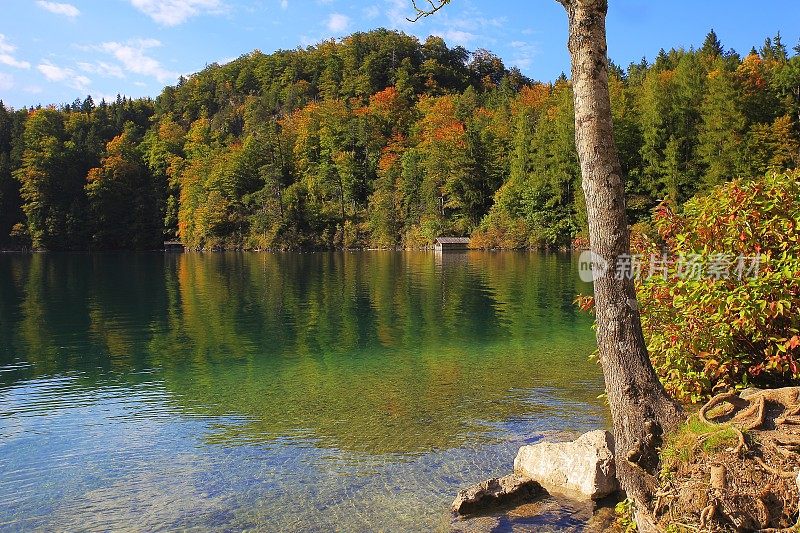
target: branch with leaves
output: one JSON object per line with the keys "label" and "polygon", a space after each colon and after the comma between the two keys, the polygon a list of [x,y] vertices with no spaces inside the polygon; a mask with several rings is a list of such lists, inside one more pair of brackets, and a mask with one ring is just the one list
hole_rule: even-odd
{"label": "branch with leaves", "polygon": [[435,13],[441,9],[446,5],[450,3],[450,0],[425,0],[429,7],[424,8],[419,5],[425,5],[420,2],[418,5],[418,0],[412,0],[412,4],[417,16],[413,18],[406,18],[411,22],[416,22],[421,19],[429,16]]}

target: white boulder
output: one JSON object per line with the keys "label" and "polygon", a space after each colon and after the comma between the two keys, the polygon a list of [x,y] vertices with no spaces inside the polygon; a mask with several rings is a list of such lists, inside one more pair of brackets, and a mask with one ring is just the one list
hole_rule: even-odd
{"label": "white boulder", "polygon": [[618,483],[615,476],[615,471],[612,435],[603,429],[584,434],[573,442],[553,443],[544,442],[521,447],[514,462],[514,471],[517,475],[535,480],[548,490],[598,500],[618,491]]}

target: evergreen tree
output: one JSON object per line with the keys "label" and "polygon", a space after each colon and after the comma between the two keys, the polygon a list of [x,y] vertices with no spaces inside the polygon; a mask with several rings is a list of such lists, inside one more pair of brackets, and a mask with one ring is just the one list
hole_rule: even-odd
{"label": "evergreen tree", "polygon": [[742,152],[742,140],[746,124],[745,118],[738,106],[737,92],[732,74],[724,70],[717,69],[708,74],[708,88],[700,109],[702,121],[698,138],[698,154],[706,168],[704,179],[707,188],[731,179],[736,176],[741,164]]}
{"label": "evergreen tree", "polygon": [[15,226],[21,223],[23,219],[19,189],[21,184],[14,178],[12,173],[15,163],[13,156],[13,151],[15,136],[19,134],[15,130],[15,114],[7,109],[0,99],[0,248],[10,247],[21,244],[11,237],[11,233]]}
{"label": "evergreen tree", "polygon": [[773,54],[776,60],[782,63],[788,60],[788,53],[786,47],[783,42],[779,31],[773,39]]}
{"label": "evergreen tree", "polygon": [[711,58],[715,59],[723,55],[723,46],[714,30],[712,28],[707,35],[703,44],[700,50],[701,53]]}

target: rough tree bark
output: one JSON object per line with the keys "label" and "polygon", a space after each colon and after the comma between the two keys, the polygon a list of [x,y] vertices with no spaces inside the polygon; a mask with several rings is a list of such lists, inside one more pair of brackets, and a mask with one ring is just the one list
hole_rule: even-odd
{"label": "rough tree bark", "polygon": [[[614,427],[617,473],[622,487],[644,513],[650,506],[656,480],[654,476],[659,461],[658,450],[663,433],[673,429],[684,420],[683,412],[664,390],[650,362],[642,331],[633,280],[617,278],[614,267],[619,256],[630,253],[630,239],[625,207],[624,185],[618,153],[612,136],[612,117],[609,97],[606,28],[607,0],[557,0],[566,8],[569,19],[569,48],[572,65],[577,150],[581,164],[582,184],[586,199],[591,250],[611,266],[594,281],[599,359],[603,370]],[[647,516],[641,515],[640,525],[647,529]]]}

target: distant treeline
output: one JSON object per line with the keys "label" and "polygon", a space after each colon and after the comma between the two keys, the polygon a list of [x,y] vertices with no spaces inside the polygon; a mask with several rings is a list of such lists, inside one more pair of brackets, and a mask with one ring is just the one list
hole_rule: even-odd
{"label": "distant treeline", "polygon": [[[438,234],[471,234],[479,246],[513,248],[564,245],[585,229],[585,209],[575,148],[571,87],[565,76],[552,83],[533,82],[489,52],[450,48],[437,36],[425,40],[381,29],[302,49],[265,54],[256,51],[224,65],[214,65],[167,88],[157,98],[95,103],[91,98],[61,107],[12,110],[0,104],[0,246],[57,249],[147,249],[176,238],[195,248],[412,247],[427,244]],[[789,53],[778,35],[745,56],[725,50],[712,31],[700,50],[662,50],[653,64],[644,59],[624,69],[612,64],[610,81],[616,140],[627,181],[631,221],[648,219],[650,210],[665,198],[679,205],[693,195],[723,181],[797,166],[800,158],[800,44]]]}

